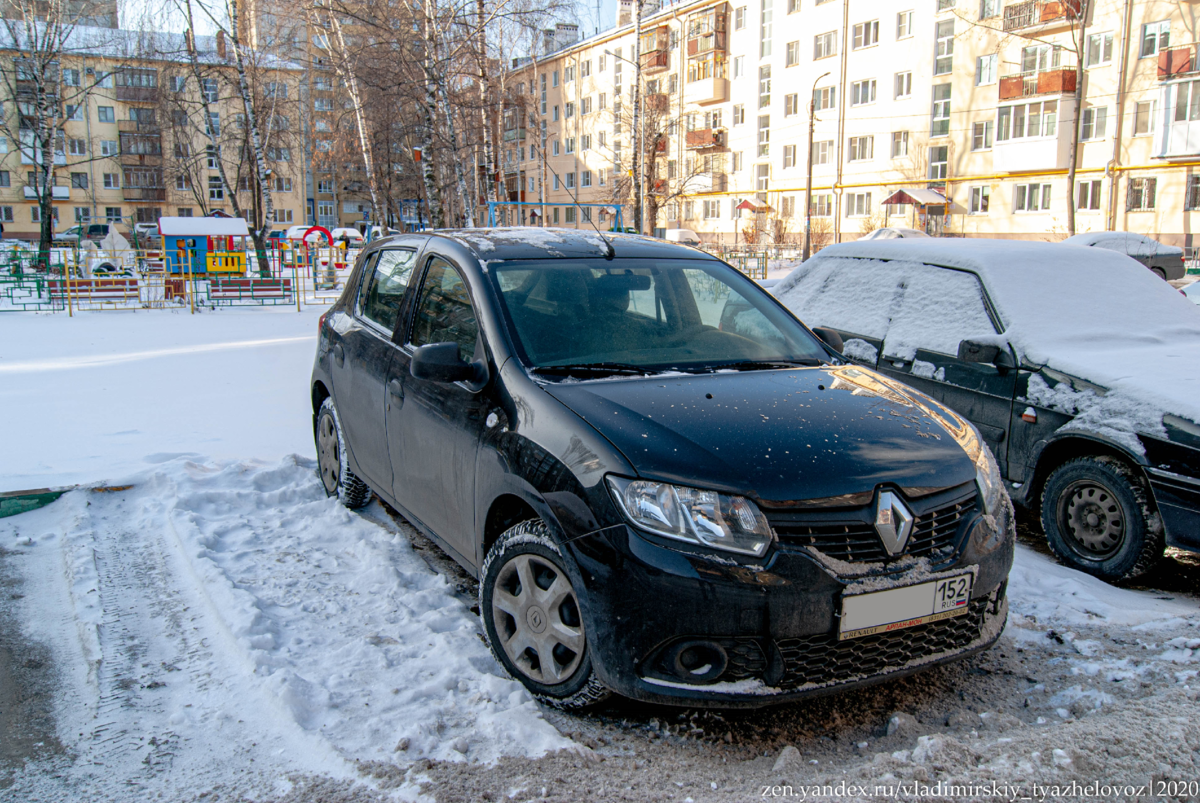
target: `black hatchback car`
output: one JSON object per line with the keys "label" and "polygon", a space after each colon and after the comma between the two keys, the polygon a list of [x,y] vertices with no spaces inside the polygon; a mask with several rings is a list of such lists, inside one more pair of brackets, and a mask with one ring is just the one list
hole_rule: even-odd
{"label": "black hatchback car", "polygon": [[320,475],[327,491],[354,508],[376,493],[477,577],[485,635],[498,661],[538,698],[557,707],[579,708],[615,693],[661,703],[754,706],[898,676],[984,649],[1000,635],[1007,613],[1005,590],[1015,539],[1012,511],[994,460],[975,427],[941,405],[898,382],[842,359],[832,332],[823,341],[750,280],[704,252],[648,238],[538,229],[493,229],[400,236],[373,242],[360,256],[340,300],[322,317],[311,388]]}

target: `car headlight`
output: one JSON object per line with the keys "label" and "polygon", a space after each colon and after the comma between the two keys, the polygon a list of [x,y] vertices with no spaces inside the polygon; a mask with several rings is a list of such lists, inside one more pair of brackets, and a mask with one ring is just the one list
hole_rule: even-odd
{"label": "car headlight", "polygon": [[765,517],[752,501],[743,497],[664,483],[608,476],[608,483],[621,510],[634,526],[661,536],[705,547],[760,557],[765,553],[774,535]]}
{"label": "car headlight", "polygon": [[980,441],[975,461],[977,472],[977,483],[982,500],[984,512],[990,515],[996,513],[999,508],[1002,497],[1006,492],[1003,486],[997,462],[986,444]]}

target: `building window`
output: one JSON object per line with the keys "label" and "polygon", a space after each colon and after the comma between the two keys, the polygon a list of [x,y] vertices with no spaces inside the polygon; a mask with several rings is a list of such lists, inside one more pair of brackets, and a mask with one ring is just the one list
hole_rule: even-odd
{"label": "building window", "polygon": [[91,217],[91,212],[89,207],[74,207],[75,221],[77,223],[90,223]]}
{"label": "building window", "polygon": [[948,156],[949,146],[943,146],[929,147],[929,180],[933,181],[946,180],[948,172]]}
{"label": "building window", "polygon": [[68,140],[68,153],[73,156],[87,156],[87,145],[86,140],[81,139],[72,138]]}
{"label": "building window", "polygon": [[1189,211],[1194,211],[1200,209],[1200,176],[1194,175],[1188,175],[1185,194],[1185,209]]}
{"label": "building window", "polygon": [[909,132],[903,131],[901,132],[892,132],[891,157],[893,159],[907,156],[909,152]]}
{"label": "building window", "polygon": [[567,137],[565,143],[565,152],[568,154],[573,154],[575,151],[576,139],[573,137]]}
{"label": "building window", "polygon": [[89,183],[89,178],[87,173],[79,172],[70,174],[71,189],[88,189]]}
{"label": "building window", "polygon": [[732,152],[732,172],[739,172],[743,170],[743,158],[744,152],[740,151]]}
{"label": "building window", "polygon": [[759,96],[758,107],[760,109],[769,107],[771,94],[771,69],[770,65],[764,65],[759,68]]}
{"label": "building window", "polygon": [[784,111],[785,117],[795,115],[799,112],[798,101],[798,96],[796,93],[785,95],[785,107]]}
{"label": "building window", "polygon": [[1128,182],[1127,201],[1127,211],[1149,211],[1155,209],[1156,178],[1130,178]]}
{"label": "building window", "polygon": [[705,219],[720,219],[720,199],[702,200],[702,217]]}
{"label": "building window", "polygon": [[951,85],[947,83],[933,86],[933,108],[930,135],[934,137],[948,135],[950,129],[951,97]]}
{"label": "building window", "polygon": [[733,78],[736,79],[744,76],[745,72],[744,67],[744,56],[739,55],[733,58]]}
{"label": "building window", "polygon": [[1192,121],[1200,119],[1200,80],[1181,83],[1176,85],[1175,109],[1173,118],[1175,122]]}
{"label": "building window", "polygon": [[120,181],[119,174],[113,173],[103,173],[103,187],[106,189],[116,189],[120,188]]}
{"label": "building window", "polygon": [[1140,57],[1152,57],[1169,46],[1170,34],[1170,21],[1157,22],[1144,24],[1142,28],[1142,37],[1140,53]]}
{"label": "building window", "polygon": [[910,98],[912,94],[912,71],[905,71],[907,72],[896,73],[894,77],[894,99]]}
{"label": "building window", "polygon": [[756,166],[756,190],[765,201],[765,193],[769,190],[770,172],[770,164],[760,164]]}
{"label": "building window", "polygon": [[772,55],[773,15],[773,0],[761,0],[760,46],[760,58],[765,58]]}
{"label": "building window", "polygon": [[[1107,107],[1093,107],[1084,109],[1081,124],[1081,138],[1085,140],[1103,139],[1106,133]],[[1200,96],[1196,99],[1200,103]]]}
{"label": "building window", "polygon": [[556,70],[552,72],[552,76],[551,87],[559,87],[559,72],[560,71]]}
{"label": "building window", "polygon": [[817,111],[832,109],[836,101],[836,87],[831,86],[816,89],[813,96],[814,109]]}
{"label": "building window", "polygon": [[0,221],[5,222],[14,222],[13,211],[13,206],[2,206],[0,209]]}
{"label": "building window", "polygon": [[1086,66],[1090,67],[1111,64],[1113,53],[1114,36],[1112,32],[1090,34],[1087,41],[1086,58]]}
{"label": "building window", "polygon": [[1057,101],[1045,101],[1001,107],[998,111],[996,139],[1001,142],[1016,139],[1056,135]]}
{"label": "building window", "polygon": [[583,170],[580,175],[580,183],[581,187],[588,187],[592,186],[592,175],[590,170]]}
{"label": "building window", "polygon": [[102,123],[113,123],[116,121],[114,107],[110,106],[98,106],[98,121]]}
{"label": "building window", "polygon": [[813,142],[813,161],[814,165],[827,165],[831,163],[833,152],[833,140]]}
{"label": "building window", "polygon": [[988,85],[996,83],[998,79],[997,72],[998,58],[998,54],[989,54],[977,58],[977,64],[975,85],[979,86]]}
{"label": "building window", "polygon": [[201,84],[203,99],[209,103],[216,103],[218,100],[218,85],[216,79],[210,78],[204,78]]}
{"label": "building window", "polygon": [[0,187],[6,188],[11,186],[11,175],[9,171],[5,170],[0,170]]}
{"label": "building window", "polygon": [[224,187],[220,176],[211,176],[208,180],[208,194],[209,200],[218,201],[223,200],[225,196],[224,191]]}
{"label": "building window", "polygon": [[732,111],[732,119],[733,125],[740,125],[745,123],[745,109],[743,104],[734,104]]}
{"label": "building window", "polygon": [[937,9],[939,12],[942,11],[952,9],[956,6],[956,0],[937,0]]}
{"label": "building window", "polygon": [[898,40],[908,38],[913,35],[913,10],[899,12],[897,15],[896,32],[896,37]]}
{"label": "building window", "polygon": [[734,30],[740,30],[745,28],[746,14],[747,6],[742,6],[735,9],[734,16]]}
{"label": "building window", "polygon": [[557,104],[552,107],[552,121],[557,122],[560,118],[560,110]]}
{"label": "building window", "polygon": [[790,14],[798,12],[800,9],[800,0],[787,0],[787,13]]}
{"label": "building window", "polygon": [[982,20],[998,16],[1000,13],[1000,0],[980,0],[980,8],[979,19]]}
{"label": "building window", "polygon": [[878,43],[879,35],[879,23],[877,19],[873,21],[867,22],[854,25],[852,29],[852,49],[856,50],[859,49],[872,46]]}
{"label": "building window", "polygon": [[763,115],[758,117],[758,157],[765,157],[769,155],[770,127],[770,115]]}
{"label": "building window", "polygon": [[565,187],[568,189],[574,189],[575,185],[575,172],[567,172],[564,177],[565,181]]}
{"label": "building window", "polygon": [[948,74],[952,71],[953,65],[954,32],[954,19],[940,21],[936,24],[935,35],[936,42],[935,53],[935,75],[943,75]]}
{"label": "building window", "polygon": [[[570,119],[574,117],[575,111],[575,106],[574,102],[567,102],[564,107],[564,115],[565,119]],[[658,94],[656,93],[648,93],[651,94]]]}
{"label": "building window", "polygon": [[797,65],[799,61],[799,41],[793,41],[787,43],[785,47],[785,66],[789,67]]}
{"label": "building window", "polygon": [[1134,136],[1143,136],[1152,135],[1155,127],[1154,120],[1156,111],[1157,101],[1153,100],[1137,102],[1135,106],[1134,119]]}
{"label": "building window", "polygon": [[1029,184],[1020,184],[1015,186],[1014,212],[1024,212],[1047,211],[1050,205],[1051,193],[1051,185],[1047,183],[1033,183]]}
{"label": "building window", "polygon": [[814,36],[814,61],[832,56],[836,54],[836,30]]}
{"label": "building window", "polygon": [[1080,181],[1077,185],[1077,209],[1082,210],[1091,210],[1095,211],[1100,209],[1102,180],[1096,180]]}
{"label": "building window", "polygon": [[810,214],[815,217],[827,217],[831,216],[833,207],[833,195],[829,193],[821,193],[812,195],[810,206]]}
{"label": "building window", "polygon": [[860,193],[848,193],[844,196],[846,207],[846,218],[870,216],[871,210],[871,192],[862,192]]}
{"label": "building window", "polygon": [[795,167],[796,163],[796,145],[792,144],[783,146],[783,168],[785,169]]}
{"label": "building window", "polygon": [[867,79],[869,80],[858,81],[851,84],[851,106],[860,106],[874,103],[876,99],[876,79]]}
{"label": "building window", "polygon": [[982,214],[987,214],[989,210],[990,194],[990,188],[986,186],[978,186],[970,188],[969,214],[975,215]]}
{"label": "building window", "polygon": [[848,161],[863,161],[873,159],[873,136],[862,136],[849,138],[849,148]]}
{"label": "building window", "polygon": [[993,145],[994,121],[975,122],[972,127],[972,151],[989,150]]}

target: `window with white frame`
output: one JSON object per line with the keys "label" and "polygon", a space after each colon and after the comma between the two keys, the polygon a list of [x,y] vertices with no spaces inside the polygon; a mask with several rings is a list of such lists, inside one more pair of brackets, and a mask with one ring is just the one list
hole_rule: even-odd
{"label": "window with white frame", "polygon": [[120,189],[120,175],[117,173],[102,173],[103,187],[106,189]]}
{"label": "window with white frame", "polygon": [[790,218],[794,217],[795,211],[795,196],[783,196],[781,199],[781,216],[784,218]]}
{"label": "window with white frame", "polygon": [[913,35],[913,11],[910,10],[897,13],[896,32],[896,36],[897,40],[908,38]]}
{"label": "window with white frame", "polygon": [[785,49],[785,67],[795,66],[799,63],[800,43],[798,40],[787,43]]}
{"label": "window with white frame", "polygon": [[1057,129],[1057,101],[1040,101],[1031,103],[1000,107],[997,114],[996,139],[1001,142],[1016,139],[1055,136]]}
{"label": "window with white frame", "polygon": [[937,21],[935,31],[935,75],[943,75],[951,73],[953,68],[954,32],[954,19]]}
{"label": "window with white frame", "polygon": [[989,210],[990,194],[990,188],[987,186],[976,186],[970,188],[969,213],[973,215],[987,214]]}
{"label": "window with white frame", "polygon": [[582,170],[580,176],[580,187],[592,187],[592,174],[590,170]]}
{"label": "window with white frame", "polygon": [[740,55],[733,58],[733,78],[736,79],[744,76],[745,72],[745,57]]}
{"label": "window with white frame", "polygon": [[1051,197],[1051,185],[1047,183],[1032,183],[1028,184],[1019,184],[1015,186],[1013,212],[1028,212],[1047,211],[1050,205]]}
{"label": "window with white frame", "polygon": [[982,20],[998,16],[1000,14],[1001,4],[1000,0],[980,0],[980,6],[979,19]]}
{"label": "window with white frame", "polygon": [[1129,178],[1128,183],[1126,207],[1128,211],[1149,211],[1155,209],[1156,197],[1156,178],[1147,177]]}
{"label": "window with white frame", "polygon": [[784,169],[796,167],[796,150],[797,146],[795,144],[783,145],[783,163],[782,165]]}
{"label": "window with white frame", "polygon": [[818,141],[813,143],[813,165],[827,165],[831,163],[833,156],[833,148],[834,142],[831,140]]}
{"label": "window with white frame", "polygon": [[574,189],[575,185],[575,181],[576,175],[574,172],[568,172],[564,174],[565,185],[567,189]]}
{"label": "window with white frame", "polygon": [[97,106],[98,118],[98,122],[105,123],[116,123],[114,106]]}
{"label": "window with white frame", "polygon": [[743,160],[744,156],[744,152],[740,151],[732,152],[732,172],[741,172],[744,168]]}
{"label": "window with white frame", "polygon": [[852,28],[852,49],[855,50],[877,45],[879,37],[879,20],[872,21],[856,24]]}
{"label": "window with white frame", "polygon": [[1187,175],[1184,205],[1185,210],[1194,211],[1200,209],[1200,175]]}
{"label": "window with white frame", "polygon": [[1077,182],[1076,207],[1079,210],[1099,211],[1100,207],[1102,186],[1102,180],[1097,179]]}
{"label": "window with white frame", "polygon": [[929,148],[929,168],[928,177],[930,181],[946,180],[948,173],[948,160],[949,146],[941,145],[943,146],[934,146]]}
{"label": "window with white frame", "polygon": [[747,6],[742,6],[735,9],[734,16],[734,30],[742,30],[745,26]]}
{"label": "window with white frame", "polygon": [[991,149],[993,145],[994,133],[994,120],[985,121],[973,123],[972,128],[972,151],[978,151]]}
{"label": "window with white frame", "polygon": [[876,79],[868,79],[851,83],[850,98],[850,104],[852,107],[866,105],[876,102]]}
{"label": "window with white frame", "polygon": [[849,138],[848,161],[863,161],[873,159],[873,136],[869,135],[867,136],[853,137]]}
{"label": "window with white frame", "polygon": [[220,176],[210,176],[208,182],[208,192],[209,200],[223,200],[225,196],[223,183]]}
{"label": "window with white frame", "polygon": [[1043,72],[1060,67],[1063,48],[1042,43],[1022,47],[1021,66],[1022,72],[1029,73]]}
{"label": "window with white frame", "polygon": [[815,111],[819,111],[832,109],[836,102],[836,86],[818,88],[814,91],[813,100]]}
{"label": "window with white frame", "polygon": [[1106,134],[1107,114],[1107,106],[1084,108],[1081,123],[1081,140],[1096,140],[1105,138]]}
{"label": "window with white frame", "polygon": [[1106,65],[1111,63],[1113,55],[1114,36],[1112,32],[1089,34],[1087,41],[1086,58],[1085,63],[1087,67]]}
{"label": "window with white frame", "polygon": [[580,139],[580,145],[581,151],[587,151],[591,149],[591,134],[583,134]]}
{"label": "window with white frame", "polygon": [[769,155],[770,130],[770,119],[769,115],[763,115],[758,117],[758,157],[765,157]]}
{"label": "window with white frame", "polygon": [[856,217],[866,217],[870,215],[871,211],[871,192],[857,192],[844,194],[845,208],[845,215],[847,218]]}
{"label": "window with white frame", "polygon": [[576,142],[576,138],[572,137],[568,137],[565,141],[565,152],[568,154],[573,154],[575,151]]}
{"label": "window with white frame", "polygon": [[811,198],[810,209],[811,215],[815,217],[828,217],[832,215],[833,209],[833,195],[830,193],[814,193]]}
{"label": "window with white frame", "polygon": [[998,54],[993,53],[977,57],[975,85],[980,86],[994,84],[998,81]]}
{"label": "window with white frame", "polygon": [[785,95],[784,112],[785,116],[793,116],[799,113],[798,98],[798,94],[794,93]]}
{"label": "window with white frame", "polygon": [[814,61],[832,56],[836,54],[836,31],[830,31],[825,33],[819,34],[814,37]]}
{"label": "window with white frame", "polygon": [[1174,122],[1179,122],[1200,120],[1200,80],[1183,82],[1175,85],[1175,105],[1173,117]]}
{"label": "window with white frame", "polygon": [[721,217],[720,210],[720,199],[707,199],[702,202],[702,214],[704,219],[718,219]]}
{"label": "window with white frame", "polygon": [[732,109],[732,125],[740,125],[745,123],[745,109],[744,104],[735,104]]}
{"label": "window with white frame", "polygon": [[560,141],[556,139],[552,141],[552,156],[560,156]]}
{"label": "window with white frame", "polygon": [[119,145],[118,141],[112,140],[101,140],[101,155],[111,157],[119,155]]}
{"label": "window with white frame", "polygon": [[950,130],[951,96],[951,84],[947,83],[933,86],[933,104],[930,137],[947,136]]}
{"label": "window with white frame", "polygon": [[892,132],[891,139],[891,159],[906,157],[909,152],[909,132],[905,131]]}
{"label": "window with white frame", "polygon": [[1154,134],[1157,103],[1155,99],[1148,101],[1140,101],[1135,104],[1133,136],[1148,136]]}
{"label": "window with white frame", "polygon": [[1139,57],[1143,58],[1154,56],[1169,46],[1170,36],[1170,20],[1159,21],[1142,25],[1142,36]]}
{"label": "window with white frame", "polygon": [[758,108],[762,109],[769,107],[770,103],[772,81],[771,66],[768,64],[760,66],[759,71],[759,99]]}
{"label": "window with white frame", "polygon": [[894,99],[902,99],[911,97],[912,93],[912,71],[906,71],[904,72],[896,73],[894,77]]}

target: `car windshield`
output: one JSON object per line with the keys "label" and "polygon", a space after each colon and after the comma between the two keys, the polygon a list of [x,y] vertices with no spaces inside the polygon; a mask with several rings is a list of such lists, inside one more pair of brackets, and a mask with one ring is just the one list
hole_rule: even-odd
{"label": "car windshield", "polygon": [[829,355],[819,342],[748,279],[722,263],[701,260],[605,259],[557,259],[490,263],[489,271],[502,299],[513,339],[527,366],[546,375],[586,376],[617,373],[639,374],[662,371],[744,370],[792,365],[813,365],[829,361]]}

